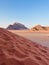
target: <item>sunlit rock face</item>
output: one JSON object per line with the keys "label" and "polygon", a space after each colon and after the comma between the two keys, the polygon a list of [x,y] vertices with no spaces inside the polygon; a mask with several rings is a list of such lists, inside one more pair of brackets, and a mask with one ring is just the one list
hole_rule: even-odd
{"label": "sunlit rock face", "polygon": [[31,30],[36,31],[49,31],[49,27],[38,25],[34,26],[36,27],[31,28]]}

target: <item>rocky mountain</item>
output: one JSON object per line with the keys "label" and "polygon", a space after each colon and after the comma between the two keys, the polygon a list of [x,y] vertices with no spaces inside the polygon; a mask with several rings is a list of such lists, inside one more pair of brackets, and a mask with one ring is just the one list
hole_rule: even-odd
{"label": "rocky mountain", "polygon": [[35,43],[20,36],[14,34],[4,29],[0,28],[0,65],[49,65],[49,48],[45,47]]}
{"label": "rocky mountain", "polygon": [[6,28],[9,30],[20,30],[29,29],[22,24],[20,23],[15,23],[12,25],[10,25]]}
{"label": "rocky mountain", "polygon": [[34,26],[36,27],[31,28],[31,30],[36,31],[49,31],[49,27],[38,25]]}

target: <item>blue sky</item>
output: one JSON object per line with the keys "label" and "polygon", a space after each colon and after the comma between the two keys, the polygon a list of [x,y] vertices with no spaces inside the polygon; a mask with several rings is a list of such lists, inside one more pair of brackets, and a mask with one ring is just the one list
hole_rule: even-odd
{"label": "blue sky", "polygon": [[39,24],[43,25],[47,25],[45,26],[49,25],[49,0],[0,0],[0,27],[6,27],[10,24],[13,24],[14,22],[18,22],[23,24],[30,28],[35,25]]}

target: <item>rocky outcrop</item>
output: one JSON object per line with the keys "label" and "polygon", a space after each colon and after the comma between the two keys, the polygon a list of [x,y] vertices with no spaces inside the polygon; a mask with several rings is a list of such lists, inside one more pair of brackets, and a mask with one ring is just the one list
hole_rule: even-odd
{"label": "rocky outcrop", "polygon": [[31,30],[36,31],[49,31],[49,27],[38,25],[34,26],[36,27],[31,28]]}
{"label": "rocky outcrop", "polygon": [[6,28],[9,30],[23,30],[26,29],[24,30],[29,29],[22,24],[20,23],[15,23],[12,25],[10,25]]}

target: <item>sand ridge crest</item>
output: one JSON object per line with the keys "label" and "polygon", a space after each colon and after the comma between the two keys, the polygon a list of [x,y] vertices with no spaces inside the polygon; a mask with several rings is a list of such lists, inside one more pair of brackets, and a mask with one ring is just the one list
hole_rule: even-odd
{"label": "sand ridge crest", "polygon": [[43,46],[35,43],[31,41],[20,36],[14,34],[4,29],[0,28],[0,65],[49,65],[49,48]]}

